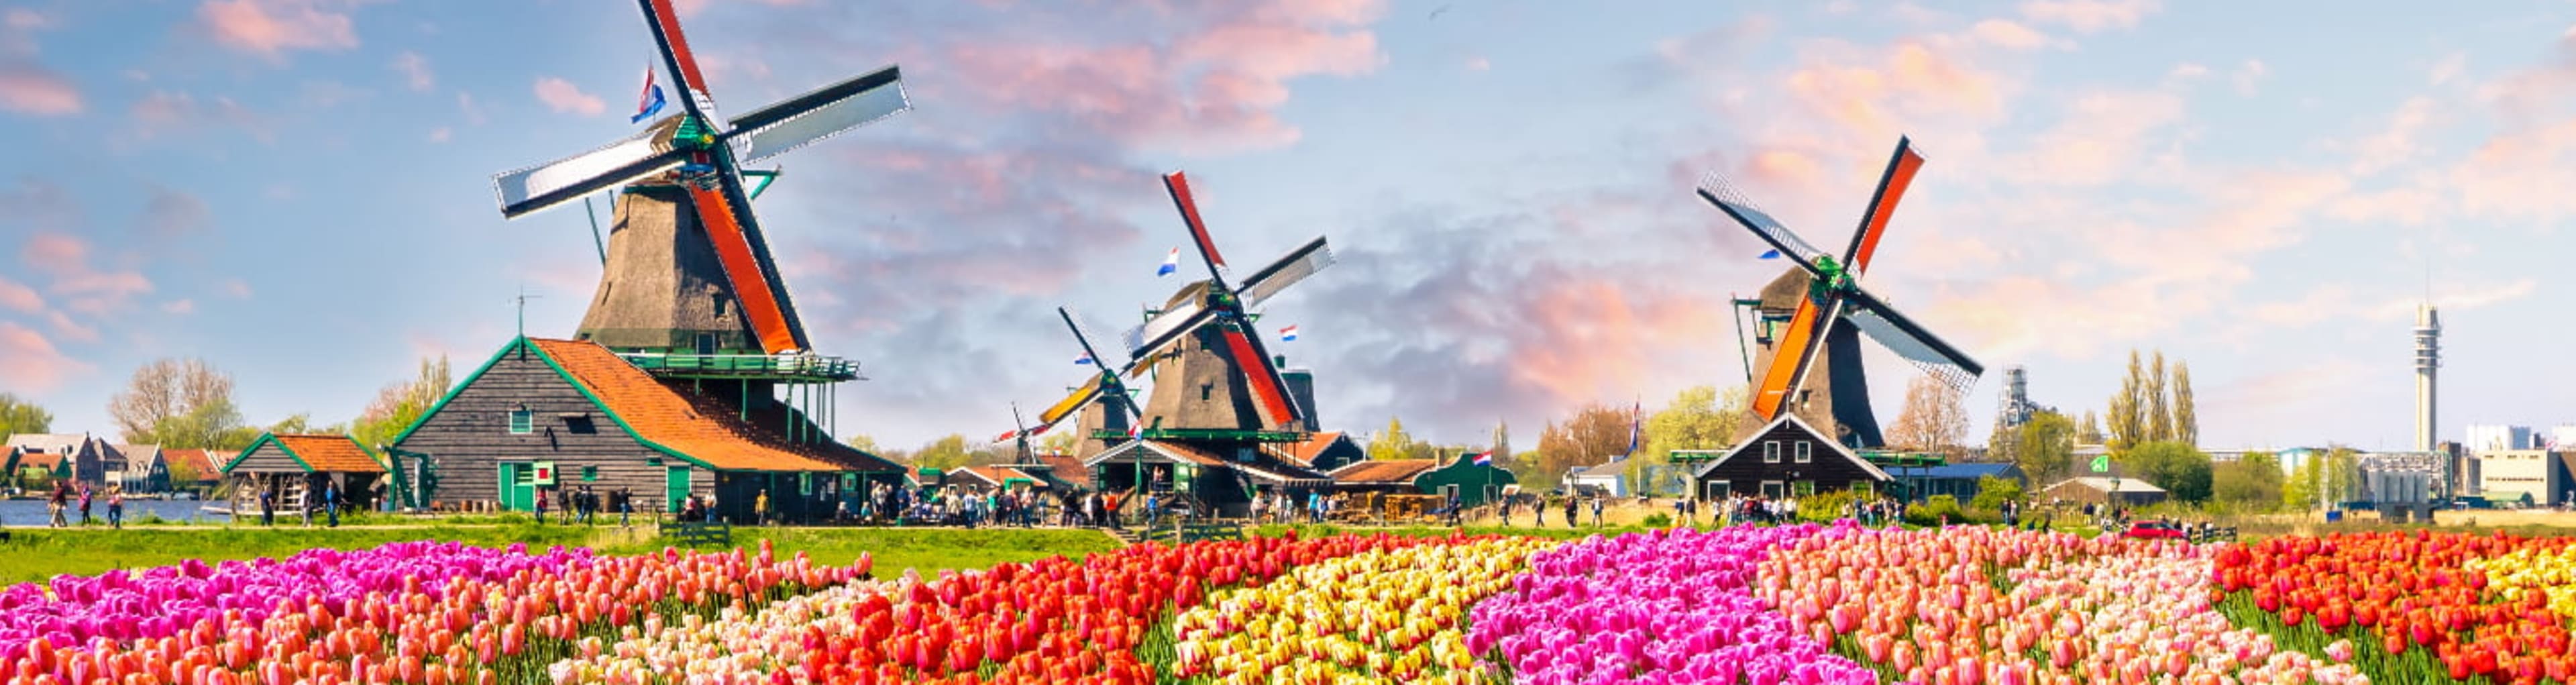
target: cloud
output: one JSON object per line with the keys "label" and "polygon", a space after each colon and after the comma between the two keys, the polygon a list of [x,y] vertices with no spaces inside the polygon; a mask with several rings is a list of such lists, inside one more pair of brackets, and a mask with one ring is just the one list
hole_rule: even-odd
{"label": "cloud", "polygon": [[1483,56],[1476,56],[1467,59],[1464,65],[1467,70],[1475,72],[1482,72],[1490,70],[1492,65],[1489,59]]}
{"label": "cloud", "polygon": [[25,313],[37,313],[45,310],[45,303],[35,290],[28,286],[0,277],[0,308],[5,308]]}
{"label": "cloud", "polygon": [[1980,43],[2013,50],[2031,50],[2046,47],[2072,47],[2071,42],[2054,39],[2020,23],[2001,19],[1988,19],[1977,22],[1970,28],[1969,36]]}
{"label": "cloud", "polygon": [[2118,182],[2151,166],[2149,147],[2152,138],[2184,120],[2185,101],[2179,95],[2158,91],[2098,91],[2077,95],[2067,105],[2059,125],[2037,135],[2019,163],[2006,166],[2017,182],[2036,184],[2100,185]]}
{"label": "cloud", "polygon": [[2467,57],[2466,52],[2452,52],[2432,65],[2427,72],[2427,85],[2443,85],[2455,79],[2465,70]]}
{"label": "cloud", "polygon": [[211,211],[206,203],[195,195],[187,192],[160,186],[153,186],[141,220],[142,233],[150,239],[157,241],[170,239],[207,230],[212,224]]}
{"label": "cloud", "polygon": [[350,3],[325,0],[209,0],[199,6],[197,16],[203,27],[223,46],[276,59],[293,50],[343,50],[357,47],[359,43],[351,18],[344,10]]}
{"label": "cloud", "polygon": [[433,143],[446,143],[450,141],[452,137],[452,130],[446,126],[440,126],[432,129],[426,138]]}
{"label": "cloud", "polygon": [[535,81],[534,92],[537,98],[552,110],[559,113],[573,113],[585,116],[595,116],[605,112],[605,104],[600,98],[582,92],[578,87],[563,79],[555,77],[541,77]]}
{"label": "cloud", "polygon": [[16,30],[32,30],[52,27],[54,23],[51,18],[32,9],[20,7],[13,7],[0,14],[0,27]]}
{"label": "cloud", "polygon": [[165,302],[160,307],[162,311],[172,314],[183,315],[194,313],[195,305],[192,299],[184,298]]}
{"label": "cloud", "polygon": [[134,127],[115,142],[128,147],[172,135],[222,128],[241,131],[264,143],[275,142],[273,122],[229,98],[221,96],[202,102],[187,92],[155,91],[134,104],[128,113]]}
{"label": "cloud", "polygon": [[11,63],[0,57],[0,111],[41,116],[61,116],[81,113],[85,109],[83,98],[78,88],[66,78],[40,66],[27,63]]}
{"label": "cloud", "polygon": [[30,236],[22,247],[21,260],[28,271],[51,276],[46,291],[66,300],[65,309],[94,316],[121,309],[134,297],[154,290],[150,280],[137,271],[116,269],[101,270],[91,264],[89,244],[80,238],[66,234],[46,232]]}
{"label": "cloud", "polygon": [[238,278],[227,278],[218,283],[219,291],[230,297],[238,299],[249,299],[253,294],[252,288],[244,281]]}
{"label": "cloud", "polygon": [[2064,25],[2082,33],[2092,33],[2113,28],[2130,28],[2138,25],[2145,16],[2159,10],[2162,4],[2157,0],[2035,0],[2021,4],[2020,9],[2024,17],[2036,22]]}
{"label": "cloud", "polygon": [[456,96],[460,113],[469,124],[480,126],[488,121],[487,115],[470,93],[459,91]]}
{"label": "cloud", "polygon": [[35,393],[43,393],[58,388],[67,378],[89,371],[90,365],[64,355],[42,334],[13,322],[0,321],[0,378],[7,378],[12,389]]}
{"label": "cloud", "polygon": [[407,88],[419,92],[429,92],[435,88],[436,79],[427,59],[414,52],[406,51],[399,54],[392,63],[392,68],[403,75]]}
{"label": "cloud", "polygon": [[2231,82],[2239,94],[2247,96],[2256,95],[2262,82],[2268,74],[2268,66],[2260,59],[2249,59],[2231,74]]}

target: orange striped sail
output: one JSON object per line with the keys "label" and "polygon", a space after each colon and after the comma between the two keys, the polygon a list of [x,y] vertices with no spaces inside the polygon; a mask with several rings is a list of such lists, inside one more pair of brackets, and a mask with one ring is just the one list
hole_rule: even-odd
{"label": "orange striped sail", "polygon": [[1776,418],[1794,392],[1801,365],[1807,360],[1809,347],[1820,342],[1814,334],[1819,328],[1820,311],[1811,299],[1802,298],[1785,331],[1774,349],[1773,357],[1765,370],[1754,401],[1754,409],[1765,420]]}
{"label": "orange striped sail", "polygon": [[743,313],[767,353],[775,354],[797,348],[793,331],[788,324],[779,301],[771,289],[727,200],[719,189],[684,182],[702,225],[715,249]]}

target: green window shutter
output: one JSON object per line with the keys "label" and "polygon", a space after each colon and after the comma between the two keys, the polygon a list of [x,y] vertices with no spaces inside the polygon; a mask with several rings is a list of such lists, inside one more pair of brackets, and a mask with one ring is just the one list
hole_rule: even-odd
{"label": "green window shutter", "polygon": [[581,477],[583,482],[594,482],[598,480],[598,467],[594,465],[587,465],[582,467]]}

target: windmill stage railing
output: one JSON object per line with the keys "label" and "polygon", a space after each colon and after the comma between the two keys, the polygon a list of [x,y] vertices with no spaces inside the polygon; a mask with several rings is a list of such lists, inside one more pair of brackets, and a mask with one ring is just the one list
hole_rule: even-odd
{"label": "windmill stage railing", "polygon": [[812,355],[692,354],[634,352],[618,354],[640,368],[657,375],[680,377],[732,378],[749,377],[810,381],[843,381],[861,378],[858,363],[844,358]]}

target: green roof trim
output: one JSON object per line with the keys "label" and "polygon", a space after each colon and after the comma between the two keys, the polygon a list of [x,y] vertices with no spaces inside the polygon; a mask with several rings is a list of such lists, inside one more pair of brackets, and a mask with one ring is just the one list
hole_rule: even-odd
{"label": "green roof trim", "polygon": [[274,444],[283,454],[288,456],[309,473],[314,471],[313,467],[299,455],[296,454],[283,443],[276,440],[275,434],[264,432],[261,436],[218,470],[227,474],[231,473],[238,465],[262,446]]}
{"label": "green roof trim", "polygon": [[525,346],[533,348],[525,336],[518,336],[510,345],[506,345],[454,387],[450,389],[436,402],[422,413],[414,423],[393,439],[392,444],[400,444],[447,406],[463,390],[484,375],[510,352]]}

